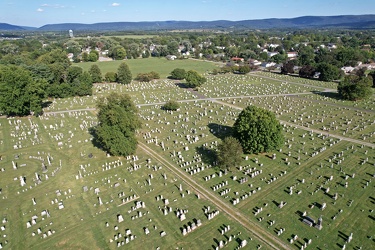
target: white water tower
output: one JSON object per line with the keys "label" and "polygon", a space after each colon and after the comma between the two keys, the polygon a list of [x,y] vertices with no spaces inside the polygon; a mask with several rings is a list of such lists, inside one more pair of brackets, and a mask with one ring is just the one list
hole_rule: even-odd
{"label": "white water tower", "polygon": [[73,38],[74,37],[73,32],[73,30],[69,30],[69,34],[70,38]]}

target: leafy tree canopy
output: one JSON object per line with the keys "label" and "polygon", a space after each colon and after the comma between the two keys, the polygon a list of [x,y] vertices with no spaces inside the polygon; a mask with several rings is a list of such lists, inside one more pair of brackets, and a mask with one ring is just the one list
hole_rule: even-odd
{"label": "leafy tree canopy", "polygon": [[136,130],[141,127],[141,123],[137,113],[137,109],[129,95],[122,95],[117,93],[113,93],[104,99],[104,97],[99,99],[97,105],[98,111],[98,124],[95,129],[95,133],[97,137],[97,140],[104,149],[112,155],[121,156],[126,156],[134,153],[137,146],[137,140],[135,134]]}
{"label": "leafy tree canopy", "polygon": [[180,106],[178,102],[174,100],[170,100],[163,105],[163,109],[167,110],[176,111],[178,109],[179,109]]}
{"label": "leafy tree canopy", "polygon": [[117,81],[122,84],[130,84],[132,79],[132,74],[128,66],[125,62],[123,62],[119,65],[117,73]]}
{"label": "leafy tree canopy", "polygon": [[117,74],[114,72],[107,72],[105,75],[105,81],[108,82],[115,82],[117,79]]}
{"label": "leafy tree canopy", "polygon": [[310,65],[304,65],[304,67],[303,65],[299,71],[299,76],[301,77],[308,78],[312,78],[314,76],[315,72],[316,71],[314,67]]}
{"label": "leafy tree canopy", "polygon": [[200,86],[204,83],[205,83],[207,79],[199,74],[199,73],[193,70],[189,70],[186,74],[185,78],[186,80],[187,86],[191,88],[195,88]]}
{"label": "leafy tree canopy", "polygon": [[294,61],[290,60],[290,61],[284,63],[282,67],[281,68],[281,73],[284,74],[290,74],[294,73],[294,68],[295,64]]}
{"label": "leafy tree canopy", "polygon": [[238,72],[240,74],[246,74],[250,72],[250,70],[251,70],[249,65],[242,65],[244,66],[239,66],[238,69],[237,73]]}
{"label": "leafy tree canopy", "polygon": [[89,73],[91,76],[93,83],[98,83],[102,82],[102,74],[100,69],[98,65],[94,64],[90,67],[89,72]]}
{"label": "leafy tree canopy", "polygon": [[0,113],[10,116],[23,116],[33,114],[37,115],[42,113],[42,102],[45,97],[46,81],[40,80],[34,81],[29,71],[17,66],[12,66],[10,67],[0,67]]}
{"label": "leafy tree canopy", "polygon": [[181,80],[185,78],[186,74],[186,73],[185,69],[177,68],[173,70],[170,74],[171,74],[170,78],[172,79]]}
{"label": "leafy tree canopy", "polygon": [[369,77],[361,77],[353,75],[349,75],[351,76],[346,76],[343,81],[341,81],[338,85],[338,92],[340,96],[344,99],[348,100],[355,101],[368,98],[372,95],[372,89],[371,87],[372,83],[372,79]]}
{"label": "leafy tree canopy", "polygon": [[219,144],[217,150],[217,159],[219,167],[230,170],[232,167],[236,167],[239,166],[242,161],[243,151],[241,144],[238,139],[235,138],[230,136],[223,139],[222,143]]}
{"label": "leafy tree canopy", "polygon": [[240,142],[242,146],[245,153],[255,153],[268,152],[279,148],[282,144],[284,140],[282,132],[282,127],[279,122],[276,118],[275,114],[270,111],[254,106],[248,106],[240,113],[234,125],[234,135]]}
{"label": "leafy tree canopy", "polygon": [[325,62],[318,64],[317,68],[317,72],[320,72],[319,79],[319,80],[326,81],[331,81],[336,80],[340,78],[340,69],[333,65]]}
{"label": "leafy tree canopy", "polygon": [[136,80],[137,80],[141,82],[148,82],[155,79],[160,79],[160,77],[159,73],[152,71],[148,73],[139,73],[135,79]]}

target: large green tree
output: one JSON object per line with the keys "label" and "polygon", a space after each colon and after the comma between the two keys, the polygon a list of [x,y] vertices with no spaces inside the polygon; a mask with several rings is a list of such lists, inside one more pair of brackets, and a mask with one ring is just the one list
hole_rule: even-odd
{"label": "large green tree", "polygon": [[175,111],[179,109],[180,107],[179,103],[177,101],[173,100],[170,100],[164,104],[162,108],[166,110]]}
{"label": "large green tree", "polygon": [[305,65],[301,67],[299,71],[299,76],[301,77],[308,78],[312,78],[314,76],[315,72],[316,71],[314,67],[310,65]]}
{"label": "large green tree", "polygon": [[324,81],[329,81],[338,80],[340,77],[340,69],[333,65],[325,62],[318,64],[316,71],[319,72],[320,72],[319,79],[319,80]]}
{"label": "large green tree", "polygon": [[282,67],[281,68],[281,73],[284,74],[290,74],[294,73],[294,65],[295,67],[294,61],[290,60],[290,61],[284,63]]}
{"label": "large green tree", "polygon": [[123,49],[125,48],[119,45],[116,46],[112,47],[109,51],[109,57],[113,57],[112,58],[117,60],[121,60],[125,59],[127,54],[125,49]]}
{"label": "large green tree", "polygon": [[42,102],[45,95],[46,82],[42,80],[34,81],[29,71],[17,66],[6,67],[5,66],[0,68],[0,113],[10,116],[21,116],[33,114],[37,115],[42,113]]}
{"label": "large green tree", "polygon": [[115,82],[117,79],[117,73],[113,72],[108,72],[106,73],[104,78],[105,82]]}
{"label": "large green tree", "polygon": [[137,113],[137,109],[129,95],[123,95],[116,93],[112,93],[108,97],[99,99],[97,105],[98,111],[98,124],[95,130],[97,140],[104,149],[112,155],[121,156],[125,156],[133,154],[135,152],[137,145],[137,140],[135,134],[136,130],[141,127],[141,123]]}
{"label": "large green tree", "polygon": [[195,88],[201,86],[202,84],[206,82],[206,78],[202,76],[197,72],[193,70],[189,70],[186,74],[185,78],[187,86],[191,88]]}
{"label": "large green tree", "polygon": [[240,142],[242,146],[245,153],[255,153],[268,152],[279,148],[282,144],[284,140],[282,132],[282,127],[279,122],[276,118],[275,114],[270,111],[254,106],[248,106],[240,113],[234,125],[234,135]]}
{"label": "large green tree", "polygon": [[372,81],[371,77],[367,77],[363,76],[362,77],[354,75],[349,75],[344,78],[344,80],[339,83],[337,88],[338,90],[339,95],[344,99],[348,100],[355,101],[368,98],[372,95],[372,91],[371,84],[372,86]]}
{"label": "large green tree", "polygon": [[176,68],[169,74],[171,74],[170,77],[172,79],[181,80],[185,78],[186,74],[186,73],[185,69],[177,68]]}
{"label": "large green tree", "polygon": [[222,143],[219,144],[217,150],[217,159],[219,167],[221,168],[230,170],[232,167],[236,167],[239,166],[242,161],[243,151],[241,144],[238,139],[235,138],[230,136],[223,139]]}
{"label": "large green tree", "polygon": [[117,81],[122,84],[130,84],[132,79],[132,74],[128,66],[125,62],[123,62],[119,65],[117,73]]}
{"label": "large green tree", "polygon": [[90,67],[89,72],[89,73],[91,76],[93,83],[98,83],[102,82],[102,74],[100,69],[98,65],[94,64]]}

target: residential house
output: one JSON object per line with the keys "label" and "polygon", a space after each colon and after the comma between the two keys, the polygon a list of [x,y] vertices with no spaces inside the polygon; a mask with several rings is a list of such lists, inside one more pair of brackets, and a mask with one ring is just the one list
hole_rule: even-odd
{"label": "residential house", "polygon": [[240,62],[244,62],[244,59],[242,58],[237,57],[233,57],[232,56],[231,61],[238,63]]}
{"label": "residential house", "polygon": [[67,58],[68,56],[68,58],[71,62],[75,61],[73,60],[74,54],[72,53],[68,53]]}
{"label": "residential house", "polygon": [[287,52],[288,59],[296,59],[298,56],[298,52],[293,52],[295,51],[291,52]]}
{"label": "residential house", "polygon": [[267,68],[271,67],[276,66],[276,63],[274,62],[263,62],[261,65],[262,67]]}
{"label": "residential house", "polygon": [[249,59],[248,62],[250,66],[260,66],[262,63],[260,61],[253,59]]}
{"label": "residential house", "polygon": [[268,47],[271,48],[276,48],[280,46],[279,44],[269,44]]}
{"label": "residential house", "polygon": [[345,74],[346,72],[346,74],[351,73],[354,69],[355,71],[355,68],[350,66],[345,66],[341,68],[342,72],[343,70]]}
{"label": "residential house", "polygon": [[177,59],[177,56],[173,55],[168,55],[165,57],[169,60],[173,60]]}
{"label": "residential house", "polygon": [[274,56],[280,53],[278,52],[267,52],[267,54],[269,58]]}

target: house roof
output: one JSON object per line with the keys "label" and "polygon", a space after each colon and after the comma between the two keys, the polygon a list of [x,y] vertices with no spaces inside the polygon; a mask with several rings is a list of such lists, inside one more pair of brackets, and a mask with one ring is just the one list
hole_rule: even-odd
{"label": "house roof", "polygon": [[242,61],[245,59],[237,57],[232,57],[231,60],[234,61]]}

